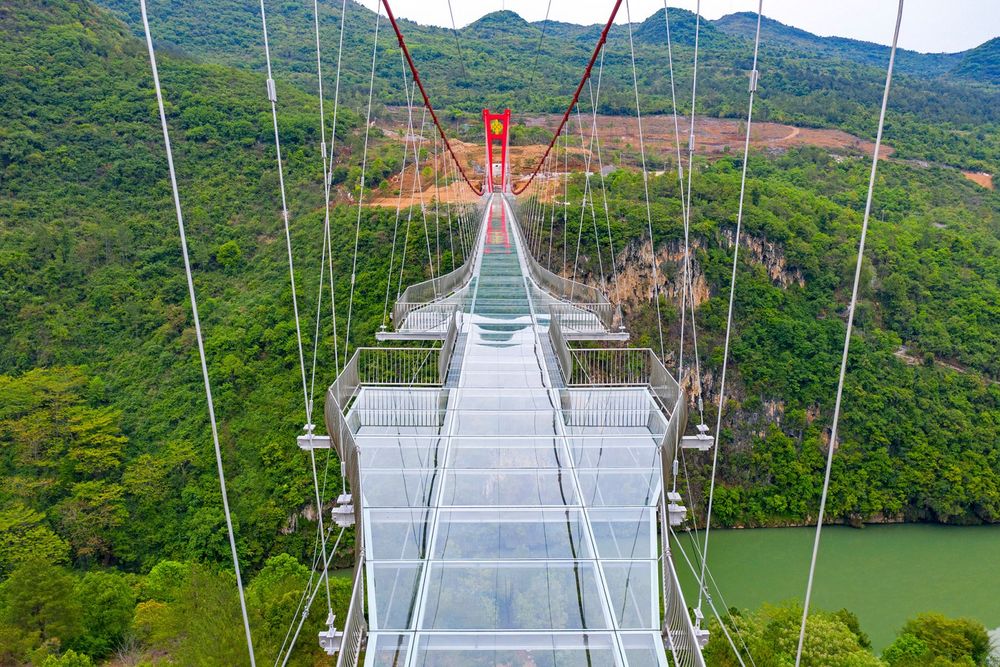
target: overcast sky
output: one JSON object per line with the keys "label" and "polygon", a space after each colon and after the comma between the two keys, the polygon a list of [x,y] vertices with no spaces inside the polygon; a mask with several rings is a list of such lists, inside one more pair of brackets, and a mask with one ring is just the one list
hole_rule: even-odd
{"label": "overcast sky", "polygon": [[[954,52],[974,47],[1000,34],[1000,0],[906,0],[900,38],[900,47],[926,52]],[[890,43],[897,4],[896,0],[763,0],[764,15],[823,36],[835,35],[886,44]],[[451,0],[457,26],[464,26],[487,13],[505,8],[516,12],[529,21],[544,20],[549,0]],[[550,18],[561,21],[586,24],[605,23],[613,5],[612,0],[551,0]],[[392,0],[391,5],[395,14],[425,24],[451,26],[447,0]],[[702,15],[712,19],[738,11],[756,11],[757,0],[701,0]],[[641,21],[663,6],[663,0],[630,0],[632,21]],[[696,0],[668,0],[668,5],[694,10]],[[626,13],[623,5],[617,22],[624,22]],[[369,7],[373,7],[373,0],[359,0]]]}

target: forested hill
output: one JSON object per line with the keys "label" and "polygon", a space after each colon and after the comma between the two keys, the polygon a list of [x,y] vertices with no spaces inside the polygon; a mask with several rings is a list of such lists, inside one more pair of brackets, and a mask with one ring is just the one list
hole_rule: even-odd
{"label": "forested hill", "polygon": [[[0,4],[0,348],[0,664],[89,665],[88,661],[46,663],[68,649],[114,663],[242,664],[245,653],[159,123],[145,46],[127,25],[87,0],[10,0]],[[304,417],[270,114],[260,67],[260,25],[252,3],[157,0],[151,6],[170,121],[238,543],[259,659],[272,663],[308,576],[315,528],[308,458],[294,445]],[[962,523],[1000,522],[1000,194],[967,181],[953,169],[892,160],[880,169],[845,402],[842,445],[836,460],[828,516],[842,522],[917,520]],[[752,154],[745,221],[749,242],[741,267],[731,362],[733,392],[721,440],[716,516],[720,525],[779,525],[811,521],[816,508],[849,283],[870,165],[850,151],[806,147],[780,155]],[[538,27],[495,13],[464,29],[465,78],[450,31],[406,25],[433,90],[454,110],[494,106],[556,110],[565,98],[559,79],[575,77],[596,29],[552,23],[533,85],[496,74],[531,72]],[[282,3],[272,19],[299,307],[315,313],[323,205],[318,111],[309,42],[309,3]],[[904,76],[888,120],[899,154],[992,168],[997,139],[995,93],[987,88]],[[882,72],[876,67],[767,52],[765,116],[844,126],[871,137]],[[702,366],[709,386],[719,371],[740,160],[725,156],[696,163],[692,189]],[[347,103],[339,109],[334,183],[342,203],[357,193],[364,122],[353,105],[367,84],[373,14],[352,4],[348,30]],[[370,343],[382,319],[393,227],[392,211],[362,208],[351,345]],[[745,107],[746,41],[708,26],[702,111],[735,115]],[[611,225],[637,295],[644,294],[642,177],[626,165],[611,175]],[[649,178],[656,249],[663,254],[664,280],[676,280],[680,266],[669,257],[681,237],[675,171]],[[645,112],[663,104],[662,27],[654,18],[637,27]],[[341,203],[332,209],[338,304],[346,304],[358,206]],[[403,153],[400,141],[375,129],[368,157],[367,185],[391,197]],[[400,56],[391,36],[382,31],[378,101],[399,96]],[[626,306],[636,345],[649,344],[654,305],[638,296]],[[335,376],[330,317],[321,320],[317,388]],[[291,665],[322,664],[313,638],[324,613],[311,615]],[[337,11],[323,4],[327,91],[332,90]],[[621,29],[616,29],[607,67],[621,85],[629,68]],[[690,57],[691,15],[671,11],[681,59]],[[707,466],[691,460],[692,508],[699,511]],[[607,110],[629,113],[629,90],[611,83]],[[341,619],[351,583],[334,580],[334,610]],[[675,302],[662,308],[672,342],[680,324]],[[408,263],[402,284],[425,278],[424,267]],[[594,255],[586,246],[581,274],[592,280]],[[581,202],[584,178],[572,179],[569,200]],[[332,465],[328,497],[336,497],[339,475]],[[413,234],[408,252],[418,257],[423,239]],[[826,83],[855,97],[835,100]],[[990,68],[987,52],[967,61]],[[938,92],[917,104],[927,86]]]}
{"label": "forested hill", "polygon": [[[510,108],[515,112],[562,112],[602,27],[526,21],[510,11],[489,14],[459,30],[461,47],[450,29],[400,22],[436,106],[476,114],[484,107]],[[902,156],[991,172],[1000,164],[1000,78],[988,76],[997,67],[997,49],[988,45],[964,54],[901,53],[886,138]],[[883,86],[887,47],[838,38],[822,38],[768,20],[760,58],[761,83],[756,112],[759,119],[812,126],[837,127],[866,138],[871,135]],[[264,66],[259,11],[256,3],[154,0],[150,5],[159,42],[212,61],[259,70]],[[747,14],[702,22],[698,111],[713,116],[741,117],[752,53]],[[316,90],[312,3],[273,3],[268,16],[278,73],[309,91]],[[644,113],[671,110],[664,15],[662,9],[634,26]],[[634,113],[627,27],[616,24],[609,38],[601,96],[601,111],[616,114]],[[375,12],[351,0],[348,5],[345,91],[358,97],[367,90]],[[689,89],[695,16],[691,12],[671,8],[670,15],[679,90]],[[328,86],[332,86],[341,4],[338,0],[321,1],[321,39],[326,46]],[[385,59],[378,64],[378,98],[403,103],[400,63]],[[132,0],[98,0],[124,18],[139,33],[138,9]],[[383,48],[396,41],[390,30],[384,31]]]}
{"label": "forested hill", "polygon": [[[811,52],[835,59],[850,61],[877,67],[884,67],[888,59],[890,50],[889,46],[854,39],[832,36],[826,38],[772,19],[765,18],[762,22],[762,40],[772,47],[783,47],[801,52]],[[946,76],[963,76],[964,72],[959,71],[959,65],[976,50],[952,53],[923,53],[905,49],[897,49],[896,70],[903,73],[929,77]],[[728,34],[752,38],[756,27],[756,13],[740,12],[719,18],[711,24]],[[980,82],[1000,86],[1000,77],[981,77]]]}

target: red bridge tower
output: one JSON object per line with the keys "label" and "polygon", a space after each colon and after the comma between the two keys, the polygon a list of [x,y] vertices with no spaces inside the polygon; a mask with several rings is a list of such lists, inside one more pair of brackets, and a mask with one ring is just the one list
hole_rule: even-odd
{"label": "red bridge tower", "polygon": [[510,110],[506,109],[501,113],[491,113],[487,108],[482,111],[486,135],[486,176],[487,192],[506,192],[510,190],[508,152]]}

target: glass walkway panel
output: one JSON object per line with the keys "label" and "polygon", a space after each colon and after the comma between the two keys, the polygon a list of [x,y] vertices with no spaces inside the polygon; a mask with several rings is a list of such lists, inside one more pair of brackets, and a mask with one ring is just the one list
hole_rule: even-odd
{"label": "glass walkway panel", "polygon": [[[675,664],[702,664],[700,658],[672,650],[679,632],[663,625],[667,610],[658,528],[663,472],[660,449],[671,420],[661,401],[646,386],[572,384],[557,360],[565,343],[550,334],[558,300],[535,282],[509,201],[497,194],[487,201],[476,254],[470,261],[468,282],[461,288],[461,315],[454,315],[452,337],[440,351],[440,383],[365,383],[362,370],[344,419],[356,450],[355,504],[363,541],[354,603],[367,611],[367,641],[362,664],[381,667],[657,667]],[[341,648],[337,664],[354,664],[358,657]]]}

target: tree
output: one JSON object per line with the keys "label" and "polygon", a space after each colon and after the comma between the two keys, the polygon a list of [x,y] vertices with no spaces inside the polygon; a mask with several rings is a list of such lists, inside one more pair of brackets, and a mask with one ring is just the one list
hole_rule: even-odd
{"label": "tree", "polygon": [[142,598],[163,602],[175,602],[186,584],[191,572],[191,565],[171,560],[165,560],[160,562],[150,570],[149,574],[144,578],[141,589]]}
{"label": "tree", "polygon": [[76,596],[74,579],[71,574],[62,568],[39,560],[29,560],[14,570],[9,578],[0,588],[0,609],[4,623],[20,632],[22,636],[30,638],[32,646],[48,646],[56,649],[70,643],[79,636],[81,628],[81,604]]}
{"label": "tree", "polygon": [[0,510],[0,577],[4,576],[20,565],[33,558],[54,564],[62,564],[68,561],[69,548],[66,542],[52,531],[44,522],[45,515],[29,508],[18,501],[9,507]]}
{"label": "tree", "polygon": [[85,602],[81,616],[82,634],[74,643],[77,648],[91,656],[101,658],[108,656],[121,643],[132,623],[136,599],[136,595],[125,575],[113,572],[89,572],[76,584],[76,597]]}
{"label": "tree", "polygon": [[42,667],[93,667],[94,663],[88,655],[78,653],[70,649],[58,657],[53,655],[48,656],[42,664]]}
{"label": "tree", "polygon": [[[803,648],[802,665],[813,667],[875,667],[885,664],[868,651],[865,645],[868,637],[851,627],[856,624],[852,614],[842,612],[812,612],[808,619],[806,640]],[[799,605],[765,606],[755,613],[734,615],[732,623],[737,624],[755,663],[763,665],[793,665],[797,647],[802,610]],[[739,665],[717,621],[713,618],[710,639],[704,653],[707,664],[729,667]]]}
{"label": "tree", "polygon": [[906,622],[896,640],[884,652],[883,657],[894,667],[907,667],[919,665],[938,665],[942,667],[966,665],[985,665],[991,650],[990,639],[985,627],[981,623],[967,619],[951,619],[936,613],[924,613]]}

